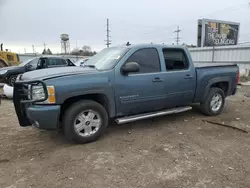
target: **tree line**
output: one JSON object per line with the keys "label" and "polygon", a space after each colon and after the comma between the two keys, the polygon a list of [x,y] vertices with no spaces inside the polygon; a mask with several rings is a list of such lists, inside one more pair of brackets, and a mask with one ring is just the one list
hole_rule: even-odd
{"label": "tree line", "polygon": [[[92,56],[96,54],[97,53],[96,51],[92,51],[91,47],[87,45],[82,46],[84,47],[78,48],[74,48],[70,53],[70,55],[85,56]],[[47,51],[45,48],[42,53],[44,55],[51,55],[53,54],[51,50],[48,47]]]}
{"label": "tree line", "polygon": [[70,54],[72,55],[87,56],[92,56],[96,54],[96,51],[92,51],[91,47],[87,45],[82,46],[84,47],[78,48],[74,48],[71,52]]}

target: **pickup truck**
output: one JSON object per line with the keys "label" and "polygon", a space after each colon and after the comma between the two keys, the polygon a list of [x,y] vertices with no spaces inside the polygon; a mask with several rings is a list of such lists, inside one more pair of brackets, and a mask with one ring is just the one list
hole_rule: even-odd
{"label": "pickup truck", "polygon": [[101,136],[111,120],[115,120],[119,124],[163,115],[183,112],[192,109],[192,104],[196,103],[200,104],[201,111],[206,115],[213,116],[220,114],[223,109],[226,97],[235,94],[237,89],[237,83],[239,80],[239,69],[237,65],[224,65],[195,68],[187,48],[180,46],[172,46],[148,44],[140,45],[119,46],[104,49],[85,63],[83,67],[55,68],[49,72],[45,70],[37,70],[32,72],[28,72],[18,77],[14,87],[14,95],[13,99],[16,112],[20,126],[28,126],[33,125],[41,129],[62,129],[67,138],[78,143],[85,143],[95,141]]}
{"label": "pickup truck", "polygon": [[44,56],[40,57],[35,57],[31,59],[27,60],[23,62],[17,66],[12,66],[8,67],[0,68],[0,83],[6,83],[11,86],[13,86],[17,76],[19,75],[17,74],[22,74],[29,71],[33,71],[38,69],[42,69],[60,67],[71,66],[75,66],[71,61],[70,59],[62,57],[54,56]]}

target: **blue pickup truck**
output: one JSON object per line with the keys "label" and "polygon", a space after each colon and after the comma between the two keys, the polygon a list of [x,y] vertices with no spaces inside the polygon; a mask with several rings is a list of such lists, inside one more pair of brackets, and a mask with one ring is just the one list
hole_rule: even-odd
{"label": "blue pickup truck", "polygon": [[111,120],[115,120],[119,124],[169,114],[182,112],[192,109],[191,105],[195,103],[200,104],[201,112],[206,115],[213,116],[220,114],[223,109],[225,102],[225,97],[236,94],[237,83],[239,80],[239,69],[237,65],[224,65],[200,67],[195,67],[192,61],[190,54],[186,48],[182,46],[171,46],[161,45],[145,44],[143,45],[137,45],[121,46],[104,49],[85,63],[83,67],[56,68],[48,70],[37,70],[19,75],[14,87],[14,104],[17,116],[19,120],[20,126],[27,126],[34,125],[41,129],[63,129],[65,136],[69,139],[79,143],[85,143],[97,140],[101,136]]}

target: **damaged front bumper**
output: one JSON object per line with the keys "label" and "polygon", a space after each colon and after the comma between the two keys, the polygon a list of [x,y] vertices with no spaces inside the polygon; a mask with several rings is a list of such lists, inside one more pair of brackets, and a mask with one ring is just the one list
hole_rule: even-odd
{"label": "damaged front bumper", "polygon": [[[20,126],[24,127],[34,125],[39,128],[44,129],[57,129],[58,127],[59,120],[60,114],[60,105],[36,104],[45,101],[48,97],[47,89],[45,83],[41,81],[30,81],[26,82],[22,81],[17,81],[14,85],[14,89],[13,100],[15,108],[16,113],[19,121]],[[29,87],[30,87],[34,85],[38,85],[38,84],[42,85],[44,89],[45,94],[45,98],[40,100],[34,100],[30,99],[30,94]]]}

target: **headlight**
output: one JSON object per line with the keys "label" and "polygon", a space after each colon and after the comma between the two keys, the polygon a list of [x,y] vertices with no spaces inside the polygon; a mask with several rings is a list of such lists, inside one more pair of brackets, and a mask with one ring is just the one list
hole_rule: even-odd
{"label": "headlight", "polygon": [[8,71],[6,70],[0,70],[0,75],[2,75],[6,73]]}
{"label": "headlight", "polygon": [[[41,100],[45,99],[45,94],[43,86],[39,85],[35,86],[31,86],[31,99],[34,100]],[[56,102],[55,97],[55,91],[54,86],[47,86],[48,98],[49,99],[47,99],[43,102],[41,103],[45,103],[52,104]]]}

